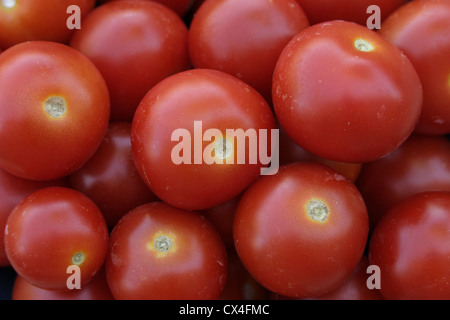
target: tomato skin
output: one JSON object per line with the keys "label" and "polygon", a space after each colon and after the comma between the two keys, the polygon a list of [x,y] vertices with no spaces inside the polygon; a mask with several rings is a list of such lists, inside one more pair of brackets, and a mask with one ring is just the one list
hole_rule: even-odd
{"label": "tomato skin", "polygon": [[[233,233],[236,250],[243,264],[254,278],[265,287],[277,294],[297,298],[303,298],[323,295],[339,286],[350,274],[361,258],[366,244],[368,232],[368,220],[367,211],[362,197],[352,182],[329,167],[314,162],[301,162],[282,166],[275,176],[264,176],[259,179],[246,190],[238,206],[233,227]],[[312,212],[316,212],[310,204],[321,203],[328,209],[324,220],[312,219]],[[321,211],[319,205],[314,207]]]}
{"label": "tomato skin", "polygon": [[450,2],[446,0],[415,0],[403,6],[397,10],[383,22],[379,33],[403,51],[413,64],[419,75],[423,86],[424,100],[421,117],[415,129],[416,133],[431,135],[444,135],[450,133],[450,92],[449,88],[450,82]]}
{"label": "tomato skin", "polygon": [[450,284],[448,280],[450,276],[450,233],[450,192],[429,192],[414,194],[391,208],[378,224],[370,240],[369,253],[370,263],[380,266],[382,280],[381,293],[386,300],[450,300]]}
{"label": "tomato skin", "polygon": [[[275,69],[273,83],[273,99],[275,112],[280,125],[292,139],[304,149],[318,156],[332,160],[346,162],[367,162],[386,156],[404,142],[414,129],[420,115],[422,103],[422,90],[420,80],[410,61],[394,46],[375,32],[354,23],[343,21],[332,21],[311,26],[292,39],[283,51]],[[363,39],[363,45],[359,46],[358,40]]]}
{"label": "tomato skin", "polygon": [[[264,165],[259,160],[254,163],[247,161],[240,165],[236,159],[233,164],[223,163],[205,164],[205,160],[196,165],[192,159],[191,164],[185,163],[175,164],[172,158],[172,150],[182,142],[170,140],[174,131],[180,129],[187,130],[191,138],[190,152],[193,159],[195,151],[193,146],[202,144],[202,153],[211,142],[201,141],[196,144],[194,121],[201,121],[203,134],[207,129],[219,129],[224,136],[227,129],[255,130],[266,129],[268,134],[276,127],[274,117],[267,103],[258,92],[242,81],[226,73],[214,70],[196,69],[182,72],[165,79],[152,88],[142,101],[138,108],[132,124],[132,150],[137,169],[146,183],[158,198],[176,207],[189,210],[203,210],[222,204],[238,195],[259,176]],[[245,155],[249,155],[249,143],[245,144]],[[267,148],[270,152],[270,136]]]}
{"label": "tomato skin", "polygon": [[[152,1],[160,3],[168,7],[177,13],[180,17],[184,17],[193,4],[195,0],[150,0]],[[98,0],[99,4],[102,4],[113,1],[133,1],[131,0]]]}
{"label": "tomato skin", "polygon": [[303,11],[294,0],[278,0],[270,1],[248,0],[244,1],[238,0],[210,0],[204,2],[196,12],[189,29],[189,50],[192,63],[197,68],[209,68],[226,72],[241,79],[259,91],[270,104],[271,100],[271,89],[272,75],[277,60],[281,52],[290,39],[309,25],[308,21]]}
{"label": "tomato skin", "polygon": [[111,122],[103,141],[97,151],[84,166],[69,177],[71,187],[85,194],[92,200],[93,200],[102,212],[110,229],[129,211],[140,205],[157,200],[157,198],[146,185],[141,178],[134,164],[131,148],[131,123],[127,122]]}
{"label": "tomato skin", "polygon": [[109,289],[106,279],[104,268],[102,268],[93,278],[93,279],[80,289],[68,290],[58,291],[60,290],[47,290],[34,286],[19,275],[16,276],[12,291],[12,300],[113,300],[113,297]]}
{"label": "tomato skin", "polygon": [[89,14],[83,22],[83,27],[75,32],[70,41],[70,46],[80,51],[93,61],[102,74],[108,86],[111,99],[111,121],[131,121],[140,101],[153,86],[166,77],[189,68],[190,63],[187,45],[187,28],[179,16],[163,5],[150,1],[113,1],[97,8]]}
{"label": "tomato skin", "polygon": [[43,289],[58,290],[67,290],[66,282],[69,276],[66,271],[69,266],[77,263],[76,254],[80,252],[84,254],[84,260],[79,263],[81,275],[81,286],[89,282],[102,266],[107,252],[109,235],[105,220],[96,205],[88,198],[79,192],[69,188],[61,187],[48,187],[34,192],[21,201],[13,210],[7,220],[4,233],[5,248],[9,260],[12,266],[17,273],[32,284]]}
{"label": "tomato skin", "polygon": [[[79,52],[65,45],[52,42],[35,41],[19,44],[3,52],[0,57],[0,166],[11,173],[23,178],[33,180],[54,180],[68,175],[81,167],[94,153],[100,144],[106,131],[109,122],[110,108],[108,92],[105,82],[93,63]],[[60,108],[65,103],[65,109]]]}
{"label": "tomato skin", "polygon": [[[121,219],[112,232],[108,255],[106,261],[106,273],[109,286],[114,297],[119,300],[138,300],[145,299],[156,300],[163,299],[178,300],[217,299],[223,289],[226,280],[227,268],[227,257],[225,248],[219,235],[209,222],[200,214],[175,208],[161,202],[154,202],[139,207],[131,211]],[[172,242],[166,252],[158,251],[155,242],[164,237],[169,238]]]}
{"label": "tomato skin", "polygon": [[391,154],[376,161],[364,164],[356,184],[364,198],[369,212],[370,228],[372,232],[377,224],[390,208],[406,198],[416,193],[427,191],[450,191],[450,142],[445,137],[435,136],[423,136],[414,134],[401,146]]}
{"label": "tomato skin", "polygon": [[[0,230],[4,230],[8,216],[17,204],[30,194],[40,189],[53,186],[69,187],[68,179],[64,178],[52,181],[33,181],[20,178],[0,168]],[[4,236],[3,232],[0,232],[0,266],[10,266],[10,263],[7,257],[4,244]]]}
{"label": "tomato skin", "polygon": [[80,9],[81,20],[95,7],[95,0],[41,0],[39,1],[15,1],[15,6],[11,8],[6,8],[4,4],[0,2],[0,47],[6,49],[14,45],[28,41],[50,41],[64,43],[68,43],[70,37],[74,31],[67,27],[67,21],[71,14],[67,14],[67,10],[70,5],[77,5]]}
{"label": "tomato skin", "polygon": [[304,9],[309,20],[313,24],[334,20],[344,20],[354,22],[366,26],[367,20],[373,13],[367,14],[367,8],[372,5],[377,5],[380,9],[380,15],[382,21],[398,8],[408,2],[408,0],[341,0],[337,1],[333,0],[296,0],[300,6]]}

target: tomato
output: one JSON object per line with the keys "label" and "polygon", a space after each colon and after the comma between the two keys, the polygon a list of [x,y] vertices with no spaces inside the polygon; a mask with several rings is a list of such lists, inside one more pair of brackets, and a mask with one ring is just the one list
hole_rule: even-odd
{"label": "tomato", "polygon": [[387,155],[401,145],[413,131],[420,115],[422,103],[422,90],[420,80],[410,61],[403,55],[401,51],[375,32],[357,24],[344,21],[334,21],[310,26],[289,42],[281,55],[274,72],[273,89],[273,99],[276,116],[281,126],[292,139],[304,149],[318,156],[332,160],[346,162],[369,162]]}
{"label": "tomato", "polygon": [[276,175],[261,177],[246,190],[239,203],[234,221],[233,232],[236,250],[244,266],[257,281],[271,291],[280,295],[298,298],[321,296],[340,286],[351,273],[363,255],[368,235],[368,217],[363,198],[353,183],[336,171],[327,166],[311,162],[301,162],[282,166]]}
{"label": "tomato", "polygon": [[338,0],[296,0],[304,10],[312,25],[313,24],[334,20],[345,20],[357,23],[366,26],[367,20],[373,13],[373,10],[367,13],[369,6],[375,5],[379,7],[380,17],[382,21],[398,8],[408,2],[408,0]]}
{"label": "tomato", "polygon": [[13,210],[8,217],[4,234],[5,247],[8,258],[15,271],[27,281],[40,288],[54,290],[68,290],[67,281],[70,275],[66,272],[69,266],[76,265],[80,268],[80,281],[81,287],[88,283],[103,265],[107,250],[109,235],[106,223],[99,209],[91,200],[81,193],[72,189],[63,187],[48,187],[34,192],[21,201]]}
{"label": "tomato", "polygon": [[68,21],[72,22],[71,15],[75,12],[68,10],[71,5],[79,6],[80,21],[94,8],[95,0],[42,0],[38,1],[28,0],[4,0],[0,2],[0,47],[5,49],[17,44],[27,41],[33,41],[37,40],[67,43],[74,29],[68,28]]}
{"label": "tomato", "polygon": [[157,200],[157,198],[145,184],[141,178],[134,164],[131,149],[131,123],[125,122],[112,122],[107,131],[104,139],[98,150],[83,167],[69,177],[71,187],[85,194],[92,200],[93,200],[102,212],[111,230],[121,217],[131,210],[138,206],[148,202]]}
{"label": "tomato", "polygon": [[83,22],[83,27],[75,32],[70,42],[71,46],[84,54],[92,60],[101,72],[108,86],[111,98],[111,120],[116,121],[131,121],[137,106],[148,90],[161,80],[170,75],[189,68],[190,64],[187,43],[187,29],[180,17],[163,5],[150,1],[113,1],[97,8],[89,14]]}
{"label": "tomato", "polygon": [[9,173],[2,169],[0,169],[0,231],[0,266],[9,266],[10,264],[5,252],[4,243],[4,236],[3,231],[5,227],[8,216],[17,204],[27,196],[33,192],[46,187],[55,186],[69,186],[68,179],[60,179],[52,181],[33,181],[20,178]]}
{"label": "tomato", "polygon": [[66,176],[78,169],[93,155],[100,144],[107,129],[109,121],[110,107],[107,87],[100,73],[90,60],[74,49],[58,43],[37,41],[19,44],[3,52],[0,56],[0,167],[22,178],[33,180],[52,180]]}
{"label": "tomato", "polygon": [[[180,17],[184,17],[193,4],[195,0],[152,0],[152,1],[160,3],[168,7],[177,13]],[[120,1],[118,0],[98,0],[98,4],[103,4],[107,2],[116,1]]]}
{"label": "tomato", "polygon": [[198,213],[175,208],[162,202],[154,202],[138,207],[131,211],[120,220],[112,232],[106,263],[106,271],[108,284],[115,299],[135,300],[146,299],[165,300],[218,299],[226,281],[227,267],[227,257],[224,245],[218,233],[206,219]]}
{"label": "tomato", "polygon": [[179,208],[191,210],[202,210],[222,204],[238,195],[259,176],[267,163],[265,155],[270,156],[275,139],[271,139],[275,123],[274,117],[267,103],[257,91],[235,77],[216,70],[196,69],[179,73],[163,80],[149,91],[137,109],[132,128],[132,150],[137,169],[146,183],[159,199]]}
{"label": "tomato", "polygon": [[423,87],[424,100],[422,113],[415,131],[422,134],[441,135],[450,134],[450,58],[450,2],[446,0],[415,0],[397,10],[383,23],[379,33],[403,51],[412,62],[420,77]]}
{"label": "tomato", "polygon": [[93,278],[93,279],[80,289],[57,291],[59,290],[47,290],[34,286],[19,275],[16,276],[12,291],[12,300],[114,300],[107,284],[104,268],[102,268]]}
{"label": "tomato", "polygon": [[244,1],[238,0],[209,0],[204,2],[196,12],[191,23],[189,31],[189,43],[190,57],[195,68],[209,68],[224,71],[241,79],[259,91],[270,104],[271,98],[271,88],[272,76],[276,62],[282,50],[291,38],[309,25],[308,21],[303,11],[294,0],[277,0],[271,1],[249,0]]}
{"label": "tomato", "polygon": [[370,241],[369,252],[370,263],[379,266],[381,271],[381,293],[385,299],[394,300],[400,299],[405,300],[450,300],[450,294],[450,246],[450,192],[430,192],[416,193],[391,208],[378,224]]}
{"label": "tomato", "polygon": [[372,231],[378,222],[386,213],[390,208],[402,200],[416,193],[427,191],[450,191],[450,141],[444,137],[436,136],[427,136],[413,135],[399,148],[390,155],[376,161],[364,164],[360,174],[356,183],[365,200],[366,204],[368,208],[371,228]]}

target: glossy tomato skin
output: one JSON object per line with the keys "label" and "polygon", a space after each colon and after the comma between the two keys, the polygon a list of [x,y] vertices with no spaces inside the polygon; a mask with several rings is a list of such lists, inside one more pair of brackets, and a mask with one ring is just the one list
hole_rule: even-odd
{"label": "glossy tomato skin", "polygon": [[368,18],[373,14],[373,12],[367,13],[368,6],[375,5],[380,8],[380,16],[382,21],[398,8],[408,2],[408,0],[338,0],[296,0],[298,3],[304,10],[311,24],[315,24],[333,20],[344,20],[354,22],[366,26]]}
{"label": "glossy tomato skin", "polygon": [[113,1],[97,8],[89,14],[83,22],[83,28],[76,31],[70,41],[70,45],[84,54],[92,60],[101,72],[108,86],[111,99],[111,120],[116,121],[131,121],[140,101],[154,85],[169,75],[188,69],[190,65],[187,43],[187,28],[179,16],[165,6],[151,1]]}
{"label": "glossy tomato skin", "polygon": [[364,198],[369,212],[371,232],[390,208],[406,198],[416,193],[427,191],[450,191],[450,142],[446,137],[434,136],[423,136],[414,134],[399,148],[388,156],[373,162],[364,164],[356,184]]}
{"label": "glossy tomato skin", "polygon": [[394,206],[382,219],[377,226],[370,241],[369,252],[370,263],[380,267],[382,280],[381,293],[385,299],[392,300],[450,300],[450,284],[448,280],[450,276],[450,249],[449,245],[450,241],[450,192],[420,192],[411,196]]}
{"label": "glossy tomato skin", "polygon": [[109,235],[106,223],[101,212],[91,200],[81,193],[72,189],[63,187],[49,187],[34,192],[21,201],[13,210],[9,216],[5,228],[4,235],[5,247],[8,258],[15,271],[30,283],[40,288],[52,290],[67,290],[67,279],[71,276],[67,272],[67,268],[72,265],[78,265],[80,269],[80,283],[82,287],[91,280],[103,265],[107,250]]}
{"label": "glossy tomato skin", "polygon": [[[73,29],[69,29],[67,25],[68,20],[73,12],[68,13],[68,7],[72,5],[78,6],[80,10],[80,18],[82,19],[95,7],[95,0],[43,0],[39,1],[4,1],[0,2],[0,48],[5,49],[17,44],[28,41],[50,41],[62,43],[68,43],[69,39],[73,32]],[[14,5],[11,7],[6,5],[9,3]]]}
{"label": "glossy tomato skin", "polygon": [[49,181],[34,181],[20,178],[0,168],[0,230],[3,230],[0,234],[0,266],[10,266],[10,264],[6,254],[4,243],[4,236],[3,231],[5,227],[8,216],[17,204],[30,194],[40,189],[53,186],[69,187],[69,182],[67,178]]}
{"label": "glossy tomato skin", "polygon": [[382,25],[379,33],[403,51],[412,62],[420,77],[423,86],[424,102],[421,116],[415,130],[418,134],[443,135],[450,133],[450,92],[449,88],[450,82],[450,2],[445,0],[420,0],[411,2],[395,11]]}
{"label": "glossy tomato skin", "polygon": [[[177,13],[180,17],[184,17],[193,4],[195,0],[150,0],[152,1],[160,3],[168,7]],[[132,0],[98,0],[99,4],[102,4],[113,1],[134,1]]]}
{"label": "glossy tomato skin", "polygon": [[177,300],[218,299],[226,281],[227,269],[227,257],[225,248],[219,234],[203,216],[197,213],[178,209],[161,202],[154,202],[139,207],[131,211],[121,219],[112,232],[106,264],[107,281],[115,299],[124,300],[139,300],[143,299],[158,300]]}
{"label": "glossy tomato skin", "polygon": [[33,180],[54,180],[68,175],[81,167],[94,153],[100,144],[108,126],[110,111],[108,91],[104,80],[94,64],[85,56],[68,46],[52,42],[35,41],[23,43],[10,48],[0,55],[0,167],[22,178]]}
{"label": "glossy tomato skin", "polygon": [[106,279],[107,278],[103,267],[93,278],[93,279],[80,289],[66,290],[61,291],[59,290],[47,290],[34,286],[19,275],[16,276],[12,291],[12,300],[113,300],[113,297],[109,289]]}
{"label": "glossy tomato skin", "polygon": [[96,152],[83,167],[74,173],[69,178],[71,187],[85,194],[92,200],[93,200],[102,212],[110,229],[129,211],[140,205],[157,200],[157,198],[145,184],[139,174],[134,164],[131,148],[131,123],[127,122],[112,122],[109,126],[102,143]]}
{"label": "glossy tomato skin", "polygon": [[311,26],[292,39],[281,55],[275,70],[273,82],[273,101],[276,114],[281,126],[294,141],[307,151],[324,158],[345,162],[367,162],[386,156],[404,142],[414,129],[420,115],[422,104],[422,87],[418,76],[410,61],[394,46],[375,32],[354,23],[343,21],[332,21]]}
{"label": "glossy tomato skin", "polygon": [[245,267],[256,280],[268,289],[278,294],[295,298],[303,298],[323,295],[338,287],[351,273],[361,258],[366,244],[368,232],[368,220],[367,211],[362,197],[352,182],[331,168],[317,163],[303,162],[282,166],[276,175],[262,177],[246,190],[238,206],[235,217],[233,233],[236,250]]}
{"label": "glossy tomato skin", "polygon": [[[242,81],[226,73],[214,70],[196,69],[176,74],[162,81],[150,90],[140,104],[133,120],[132,131],[132,150],[137,169],[146,183],[158,198],[174,206],[189,210],[203,210],[222,204],[238,195],[261,174],[261,169],[265,166],[260,157],[253,163],[248,159],[251,142],[245,144],[245,161],[241,164],[238,159],[237,143],[226,137],[227,130],[236,130],[241,129],[245,132],[252,130],[257,134],[262,130],[266,130],[266,138],[275,128],[274,116],[267,103],[258,92]],[[209,164],[205,161],[205,151],[211,144],[214,138],[209,141],[203,140],[203,134],[210,129],[220,130],[222,135],[232,146],[227,149],[225,158],[214,157],[215,163]],[[190,152],[189,160],[178,163],[173,157]],[[172,136],[181,130],[187,135],[180,138]],[[270,135],[267,140],[267,151],[271,149]],[[185,145],[184,151],[175,151],[181,144]],[[235,164],[226,163],[231,156]],[[200,122],[201,128],[195,126],[195,122]],[[201,156],[194,159],[196,153]]]}
{"label": "glossy tomato skin", "polygon": [[310,25],[303,11],[294,0],[261,1],[257,0],[208,0],[203,3],[194,15],[189,31],[189,44],[190,56],[194,67],[216,69],[233,75],[241,79],[259,91],[270,104],[271,101],[271,91],[272,75],[277,60],[281,52],[290,39],[304,29]]}

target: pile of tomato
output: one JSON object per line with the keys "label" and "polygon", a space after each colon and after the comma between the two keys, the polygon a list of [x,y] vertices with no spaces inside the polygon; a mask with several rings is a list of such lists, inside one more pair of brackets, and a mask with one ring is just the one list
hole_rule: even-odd
{"label": "pile of tomato", "polygon": [[450,0],[105,0],[52,0],[32,1],[0,0],[0,257],[0,266],[14,270],[13,299],[103,299],[193,300],[324,299],[343,300],[450,299]]}

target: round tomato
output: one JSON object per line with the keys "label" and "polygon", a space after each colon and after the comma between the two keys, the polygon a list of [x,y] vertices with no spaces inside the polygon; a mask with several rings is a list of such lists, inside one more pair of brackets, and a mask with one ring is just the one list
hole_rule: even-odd
{"label": "round tomato", "polygon": [[189,31],[189,45],[190,55],[193,65],[197,68],[209,68],[224,71],[241,79],[256,89],[270,102],[272,77],[276,62],[282,50],[291,38],[309,25],[308,21],[303,11],[294,0],[277,0],[271,1],[249,0],[208,0],[203,3],[194,16]]}
{"label": "round tomato", "polygon": [[362,197],[352,182],[334,170],[324,165],[311,162],[302,162],[282,166],[276,175],[262,177],[246,190],[238,206],[234,222],[233,231],[236,250],[244,265],[253,277],[266,288],[280,295],[299,298],[320,296],[333,290],[343,283],[357,265],[365,249],[368,233],[368,214]]}
{"label": "round tomato", "polygon": [[281,126],[294,141],[309,152],[324,158],[345,162],[368,162],[385,156],[393,151],[407,139],[414,129],[419,118],[422,106],[422,89],[420,80],[410,61],[404,56],[400,50],[375,32],[357,24],[344,21],[332,21],[311,26],[292,39],[281,55],[275,70],[273,84],[273,101],[276,114]]}
{"label": "round tomato", "polygon": [[68,290],[49,290],[40,288],[33,285],[19,275],[16,276],[12,290],[12,300],[113,300],[113,297],[109,289],[106,279],[104,268],[102,268],[93,278],[93,279],[80,289]]}
{"label": "round tomato", "polygon": [[112,229],[124,214],[138,206],[158,199],[146,185],[141,178],[134,164],[131,149],[131,123],[125,122],[111,122],[104,139],[98,150],[83,167],[69,177],[71,187],[85,194],[92,200],[93,200],[102,212],[108,225]]}
{"label": "round tomato", "polygon": [[187,29],[180,17],[163,5],[150,1],[113,1],[97,8],[89,14],[83,22],[83,27],[75,32],[70,42],[71,46],[84,54],[93,61],[102,74],[108,86],[111,99],[111,120],[116,121],[131,121],[138,104],[151,87],[169,75],[188,69],[190,65],[187,44]]}
{"label": "round tomato", "polygon": [[230,200],[239,194],[259,176],[263,167],[269,163],[272,147],[276,142],[272,137],[275,126],[274,117],[267,103],[259,93],[240,80],[228,74],[215,70],[195,69],[179,73],[163,80],[149,91],[137,109],[132,128],[132,150],[137,169],[151,190],[162,200],[176,207],[192,210],[207,209]]}
{"label": "round tomato", "polygon": [[37,41],[19,44],[3,52],[0,56],[0,167],[20,177],[32,180],[49,180],[61,178],[77,170],[93,155],[100,144],[108,127],[110,111],[108,91],[104,80],[94,64],[86,57],[72,48],[58,43]]}
{"label": "round tomato", "polygon": [[365,200],[368,209],[371,228],[372,232],[378,222],[386,213],[390,208],[402,200],[416,193],[427,191],[450,191],[450,141],[444,137],[436,136],[423,136],[413,135],[401,146],[391,154],[383,158],[376,161],[364,164],[360,174],[356,183]]}
{"label": "round tomato", "polygon": [[378,6],[381,20],[382,21],[387,17],[395,10],[409,1],[410,0],[329,0],[296,0],[298,3],[304,10],[312,25],[313,24],[334,20],[344,20],[354,22],[366,26],[368,20],[374,11],[367,9],[371,6],[374,5]]}
{"label": "round tomato", "polygon": [[369,249],[369,255],[370,263],[379,266],[381,273],[381,293],[385,299],[394,300],[400,299],[405,300],[450,300],[450,245],[450,192],[424,192],[412,195],[391,208],[378,224],[371,238]]}
{"label": "round tomato", "polygon": [[[79,14],[80,21],[94,8],[95,0],[42,0],[38,1],[28,0],[2,0],[0,3],[0,48],[5,49],[22,42],[39,40],[44,41],[52,41],[56,42],[67,43],[74,29],[70,28],[73,19],[71,17],[74,13]],[[79,7],[75,11],[69,10],[72,5]]]}
{"label": "round tomato", "polygon": [[423,86],[424,99],[422,113],[415,131],[422,134],[441,135],[450,133],[450,23],[450,0],[415,0],[397,10],[383,23],[379,33],[403,51],[413,64],[419,75]]}
{"label": "round tomato", "polygon": [[9,266],[10,263],[7,257],[4,245],[4,236],[3,231],[5,227],[8,216],[17,204],[30,194],[40,189],[52,186],[63,186],[67,187],[69,184],[68,179],[60,179],[52,181],[34,181],[23,179],[9,173],[2,169],[0,169],[0,231],[0,266]]}
{"label": "round tomato", "polygon": [[80,192],[64,187],[48,187],[37,191],[29,195],[16,206],[9,216],[5,228],[4,235],[5,247],[8,258],[15,271],[27,281],[40,288],[54,290],[68,290],[67,282],[70,275],[67,271],[69,266],[75,265],[80,268],[80,283],[81,287],[88,283],[103,265],[108,246],[109,235],[106,223],[98,207],[88,198]]}
{"label": "round tomato", "polygon": [[219,235],[212,225],[201,214],[175,208],[161,202],[154,202],[136,208],[123,217],[112,231],[108,255],[106,261],[107,281],[115,299],[136,300],[144,299],[161,300],[169,299],[178,300],[217,299],[225,286],[227,271],[227,254],[223,243]]}

